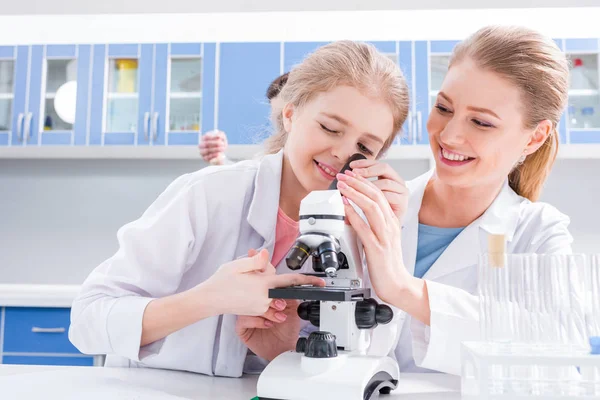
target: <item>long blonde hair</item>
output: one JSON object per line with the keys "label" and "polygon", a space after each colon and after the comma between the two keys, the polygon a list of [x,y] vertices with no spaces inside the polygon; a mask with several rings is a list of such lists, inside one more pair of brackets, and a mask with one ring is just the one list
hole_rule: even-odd
{"label": "long blonde hair", "polygon": [[[383,100],[390,106],[393,114],[393,131],[378,155],[381,156],[390,146],[407,118],[409,103],[408,89],[404,76],[396,64],[378,51],[373,45],[359,42],[347,41],[337,41],[319,48],[291,70],[286,83],[279,94],[283,104],[290,103],[299,109],[306,104],[319,93],[328,91],[340,85],[347,85],[355,88],[365,95]],[[273,108],[271,118],[274,128],[274,134],[264,142],[265,153],[270,154],[276,153],[284,147],[287,139],[287,133],[283,125],[282,108]]]}
{"label": "long blonde hair", "polygon": [[557,128],[558,123],[567,103],[569,79],[569,64],[565,55],[552,40],[533,30],[523,27],[491,26],[481,29],[455,47],[450,62],[450,67],[466,58],[473,60],[479,67],[497,73],[520,89],[523,108],[525,129],[533,129],[543,120],[550,120],[553,124],[552,132],[542,146],[534,153],[526,157],[525,161],[514,168],[509,175],[509,184],[518,194],[533,201],[538,199],[556,158],[559,142]]}

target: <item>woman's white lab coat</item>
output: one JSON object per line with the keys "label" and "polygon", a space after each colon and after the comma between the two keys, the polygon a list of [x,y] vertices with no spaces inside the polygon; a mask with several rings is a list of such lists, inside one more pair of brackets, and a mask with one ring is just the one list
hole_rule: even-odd
{"label": "woman's white lab coat", "polygon": [[[540,202],[533,203],[515,193],[506,182],[498,196],[484,214],[464,229],[440,256],[423,277],[427,284],[431,312],[430,327],[404,314],[400,318],[402,326],[400,338],[395,352],[402,371],[417,371],[422,368],[460,375],[460,342],[468,340],[478,340],[480,331],[478,319],[479,307],[476,293],[478,255],[487,252],[487,234],[492,233],[505,233],[508,253],[571,253],[572,238],[568,230],[569,218],[550,205]],[[403,222],[402,233],[402,250],[405,264],[410,273],[414,273],[417,250],[418,230],[418,216],[426,186],[433,173],[431,171],[407,183],[410,193],[408,210]]]}

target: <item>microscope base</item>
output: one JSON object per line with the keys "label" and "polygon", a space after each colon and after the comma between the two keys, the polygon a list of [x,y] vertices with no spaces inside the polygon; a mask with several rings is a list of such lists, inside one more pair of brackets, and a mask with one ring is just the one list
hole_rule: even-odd
{"label": "microscope base", "polygon": [[339,400],[359,400],[378,399],[380,394],[388,394],[397,387],[399,375],[398,364],[388,356],[381,357],[353,354],[339,350],[337,358],[309,358],[300,353],[290,351],[280,355],[272,361],[260,375],[257,386],[257,394],[259,399],[264,400]]}

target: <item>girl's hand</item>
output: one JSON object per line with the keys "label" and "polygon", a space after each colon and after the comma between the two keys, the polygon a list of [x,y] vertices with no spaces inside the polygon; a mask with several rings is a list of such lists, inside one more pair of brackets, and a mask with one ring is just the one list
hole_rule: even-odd
{"label": "girl's hand", "polygon": [[302,322],[297,313],[297,309],[299,302],[296,300],[288,300],[284,309],[274,315],[282,314],[285,319],[272,322],[266,314],[260,317],[239,316],[236,323],[236,332],[245,345],[257,355],[265,359],[270,361],[280,354],[286,351],[295,349],[296,343],[299,337]]}
{"label": "girl's hand", "polygon": [[267,313],[273,300],[268,297],[268,289],[275,288],[302,285],[324,286],[325,282],[320,278],[298,274],[288,274],[276,275],[274,267],[270,264],[268,251],[264,249],[250,257],[238,259],[222,265],[209,279],[201,284],[210,295],[220,314],[229,314],[259,316]]}

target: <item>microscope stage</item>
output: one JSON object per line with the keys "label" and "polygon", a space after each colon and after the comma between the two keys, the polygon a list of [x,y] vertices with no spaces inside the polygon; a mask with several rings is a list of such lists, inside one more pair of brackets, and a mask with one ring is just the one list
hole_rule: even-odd
{"label": "microscope stage", "polygon": [[370,298],[370,288],[355,288],[357,289],[347,288],[317,287],[310,286],[299,286],[295,287],[269,289],[269,298],[280,299],[292,299],[320,301],[358,301]]}

